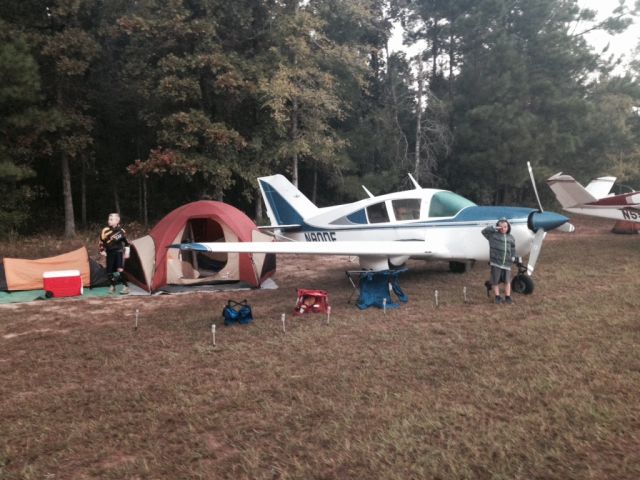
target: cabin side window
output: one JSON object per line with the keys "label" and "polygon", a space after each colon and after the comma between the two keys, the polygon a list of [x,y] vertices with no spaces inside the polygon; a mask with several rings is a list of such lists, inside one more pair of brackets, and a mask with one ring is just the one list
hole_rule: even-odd
{"label": "cabin side window", "polygon": [[389,222],[389,218],[386,205],[384,202],[382,202],[367,207],[366,210],[369,222],[370,223],[384,223]]}
{"label": "cabin side window", "polygon": [[420,217],[420,209],[421,199],[414,199],[403,199],[393,200],[392,203],[395,218],[397,221],[418,220]]}
{"label": "cabin side window", "polygon": [[331,222],[331,224],[336,225],[342,225],[367,224],[367,219],[364,208],[348,215],[339,218]]}

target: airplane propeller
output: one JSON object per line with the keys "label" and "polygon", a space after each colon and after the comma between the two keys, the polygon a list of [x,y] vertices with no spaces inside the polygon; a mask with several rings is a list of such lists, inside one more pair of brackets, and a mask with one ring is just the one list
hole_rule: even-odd
{"label": "airplane propeller", "polygon": [[[532,274],[538,259],[546,233],[545,228],[539,227],[535,233],[531,249],[527,266],[527,270],[528,276]],[[528,160],[527,165],[529,174],[533,188],[539,208],[541,215],[544,211],[537,189],[531,163]],[[528,222],[532,224],[534,222]]]}
{"label": "airplane propeller", "polygon": [[[548,230],[556,228],[566,232],[571,232],[576,228],[568,223],[566,217],[552,212],[545,212],[542,205],[537,189],[533,172],[530,162],[527,162],[528,171],[539,208],[537,212],[533,212],[529,215],[528,224],[529,228],[535,233],[532,244],[526,269],[519,263],[519,272],[514,281],[519,284],[520,289],[529,291],[524,293],[530,293],[533,289],[533,282],[529,277],[533,272],[537,263],[542,246]],[[514,288],[517,292],[518,289],[514,283]]]}
{"label": "airplane propeller", "polygon": [[539,256],[542,246],[542,244],[547,232],[541,228],[535,234],[530,252],[528,261],[527,270],[528,275],[531,275],[533,272]]}
{"label": "airplane propeller", "polygon": [[527,165],[530,177],[534,192],[536,197],[540,212],[544,212],[539,195],[537,189],[533,172],[530,162],[527,162]]}

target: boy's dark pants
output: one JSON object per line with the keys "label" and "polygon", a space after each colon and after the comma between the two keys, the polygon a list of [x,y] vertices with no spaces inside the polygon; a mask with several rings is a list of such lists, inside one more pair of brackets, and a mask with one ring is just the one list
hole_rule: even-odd
{"label": "boy's dark pants", "polygon": [[117,271],[124,268],[124,254],[123,250],[107,250],[106,261],[106,271],[111,285],[115,285],[119,279],[124,286],[127,286],[127,283],[124,277]]}

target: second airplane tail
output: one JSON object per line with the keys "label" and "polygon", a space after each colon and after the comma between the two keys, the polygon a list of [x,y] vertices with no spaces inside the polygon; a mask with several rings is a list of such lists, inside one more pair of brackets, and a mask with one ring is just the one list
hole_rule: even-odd
{"label": "second airplane tail", "polygon": [[608,176],[604,177],[600,177],[593,180],[584,188],[597,199],[600,199],[608,196],[616,180],[616,177]]}
{"label": "second airplane tail", "polygon": [[547,179],[547,183],[554,193],[559,203],[565,208],[570,208],[597,201],[597,198],[573,178],[569,175],[559,173]]}

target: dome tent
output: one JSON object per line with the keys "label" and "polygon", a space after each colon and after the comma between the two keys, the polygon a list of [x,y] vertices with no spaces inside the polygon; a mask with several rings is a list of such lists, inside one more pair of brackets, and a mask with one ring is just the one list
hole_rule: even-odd
{"label": "dome tent", "polygon": [[104,270],[97,262],[90,258],[84,246],[73,251],[47,258],[35,259],[4,258],[0,260],[0,291],[21,291],[38,290],[43,288],[43,274],[48,271],[73,270],[79,270],[84,287],[96,287],[108,285],[108,279]]}
{"label": "dome tent", "polygon": [[243,282],[253,287],[258,287],[268,277],[275,272],[275,258],[274,254],[246,253],[218,253],[181,251],[176,248],[166,248],[170,245],[182,243],[238,241],[242,242],[261,241],[268,241],[272,238],[259,232],[255,224],[244,213],[232,206],[221,202],[211,201],[197,201],[177,208],[160,220],[147,236],[131,241],[131,253],[125,264],[125,274],[131,282],[150,292],[160,290],[168,285],[198,285],[235,282]]}

